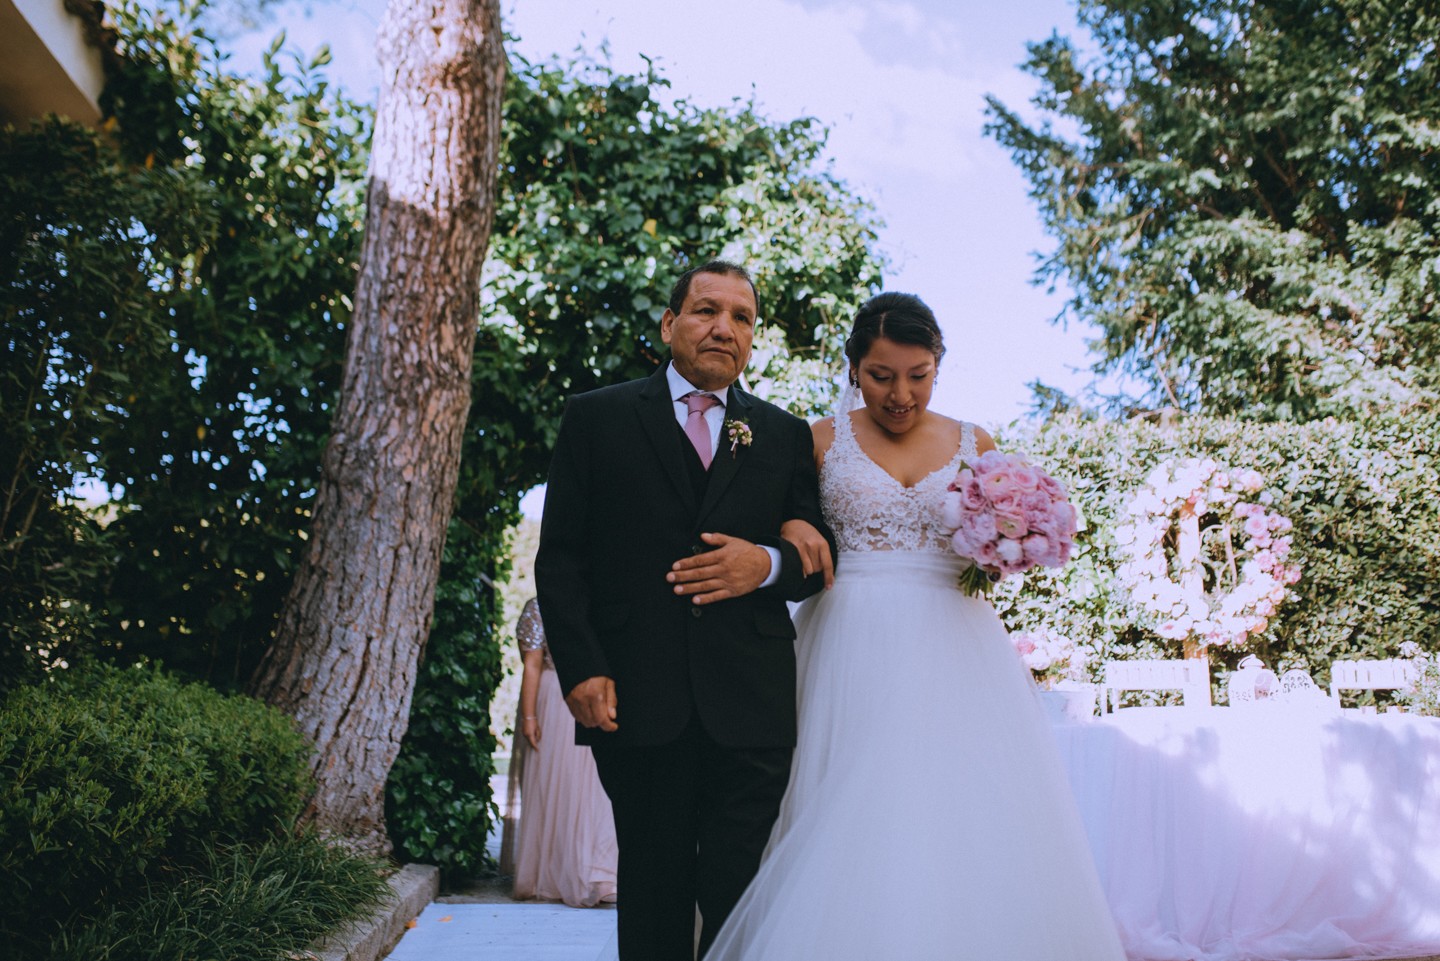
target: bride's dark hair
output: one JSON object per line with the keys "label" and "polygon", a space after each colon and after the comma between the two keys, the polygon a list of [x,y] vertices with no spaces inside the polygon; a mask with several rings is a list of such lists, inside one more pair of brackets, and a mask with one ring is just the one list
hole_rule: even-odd
{"label": "bride's dark hair", "polygon": [[932,310],[917,296],[905,293],[887,292],[871,297],[857,312],[851,332],[845,344],[845,355],[853,371],[868,353],[876,340],[883,338],[902,344],[922,346],[933,354],[938,364],[945,352],[942,333]]}

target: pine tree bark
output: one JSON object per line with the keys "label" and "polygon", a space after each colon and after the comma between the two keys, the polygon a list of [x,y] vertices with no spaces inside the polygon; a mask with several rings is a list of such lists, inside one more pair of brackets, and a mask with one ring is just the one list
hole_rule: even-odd
{"label": "pine tree bark", "polygon": [[318,785],[305,819],[362,850],[390,853],[383,815],[385,782],[406,730],[417,667],[428,633],[467,419],[481,269],[492,223],[505,63],[498,0],[391,0],[376,40],[383,78],[373,141],[364,241],[342,386],[323,466],[308,546],[279,619],[276,637],[252,681],[252,693],[292,714],[315,747],[312,764]]}

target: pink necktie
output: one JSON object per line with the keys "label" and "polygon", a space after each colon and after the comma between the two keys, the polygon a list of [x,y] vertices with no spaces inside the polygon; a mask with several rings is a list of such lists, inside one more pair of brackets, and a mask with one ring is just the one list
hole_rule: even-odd
{"label": "pink necktie", "polygon": [[694,391],[681,398],[686,402],[688,413],[684,430],[699,456],[703,466],[708,470],[713,456],[709,429],[704,416],[705,412],[714,407],[720,405],[720,401],[712,395]]}

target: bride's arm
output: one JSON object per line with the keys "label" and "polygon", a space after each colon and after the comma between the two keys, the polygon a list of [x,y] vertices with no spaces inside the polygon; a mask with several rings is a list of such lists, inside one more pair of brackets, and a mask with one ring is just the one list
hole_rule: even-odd
{"label": "bride's arm", "polygon": [[[803,571],[807,577],[817,572],[822,574],[825,589],[831,588],[834,580],[834,557],[831,544],[813,525],[799,518],[788,520],[782,527],[780,536],[795,546],[802,559]],[[823,464],[824,457],[834,439],[834,429],[833,418],[826,417],[811,426],[815,462],[817,473]]]}

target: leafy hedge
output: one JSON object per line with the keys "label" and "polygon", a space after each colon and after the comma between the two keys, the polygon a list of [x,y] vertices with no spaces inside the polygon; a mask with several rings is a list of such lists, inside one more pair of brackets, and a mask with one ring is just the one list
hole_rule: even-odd
{"label": "leafy hedge", "polygon": [[67,924],[125,896],[166,871],[195,864],[215,842],[262,840],[292,827],[306,793],[308,748],[288,717],[250,698],[221,695],[201,684],[183,684],[151,668],[98,668],[55,675],[45,682],[15,689],[0,706],[0,943],[36,946]]}
{"label": "leafy hedge", "polygon": [[[418,671],[408,730],[387,782],[387,825],[399,859],[436,864],[447,877],[474,877],[488,868],[485,841],[497,813],[490,788],[496,742],[491,721],[492,695],[502,679],[501,636],[494,623],[498,597],[486,581],[495,582],[504,574],[475,543],[505,543],[503,533],[478,532],[460,522],[452,522],[436,599],[434,619],[424,658]],[[503,523],[512,519],[509,513],[497,511],[491,522]]]}
{"label": "leafy hedge", "polygon": [[[1432,650],[1440,639],[1440,505],[1436,482],[1440,411],[1421,408],[1360,422],[1326,419],[1304,424],[1255,423],[1195,415],[1162,427],[1143,420],[1117,422],[1066,412],[1000,441],[1003,447],[1022,450],[1068,484],[1085,522],[1072,563],[1061,571],[1045,571],[1003,584],[996,596],[997,608],[1013,631],[1045,626],[1094,649],[1093,670],[1107,657],[1180,656],[1180,643],[1163,640],[1129,609],[1126,587],[1114,577],[1118,562],[1113,530],[1132,493],[1156,464],[1167,458],[1208,457],[1236,468],[1253,468],[1265,476],[1276,509],[1294,522],[1292,557],[1303,567],[1289,599],[1250,648],[1273,668],[1304,667],[1324,686],[1333,658],[1396,657],[1401,643],[1411,639]],[[1211,649],[1218,684],[1246,651]]]}

